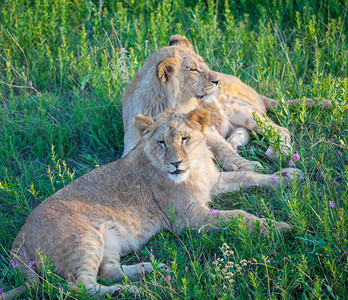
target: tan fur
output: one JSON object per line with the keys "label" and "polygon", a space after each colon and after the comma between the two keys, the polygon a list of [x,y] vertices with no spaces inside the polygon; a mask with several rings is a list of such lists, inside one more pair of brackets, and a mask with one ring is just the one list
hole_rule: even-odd
{"label": "tan fur", "polygon": [[[123,275],[132,276],[144,272],[152,272],[151,263],[146,263],[120,267],[120,258],[125,255],[140,248],[157,232],[164,229],[175,231],[181,230],[188,224],[195,229],[207,224],[218,225],[220,221],[211,214],[208,205],[212,195],[235,191],[241,186],[247,187],[273,185],[271,177],[288,182],[302,173],[296,169],[284,169],[281,174],[266,175],[248,171],[225,172],[219,173],[214,164],[211,152],[206,145],[204,129],[209,122],[209,114],[203,110],[197,110],[187,114],[165,112],[153,118],[139,114],[135,119],[136,128],[140,134],[140,141],[137,147],[121,159],[98,168],[74,181],[48,198],[31,213],[13,243],[11,250],[13,258],[33,284],[38,282],[36,273],[28,267],[28,263],[33,260],[38,268],[40,263],[38,251],[42,251],[53,263],[56,267],[55,271],[69,281],[72,288],[78,283],[83,283],[89,291],[90,295],[96,297],[122,290],[124,285],[103,286],[97,283],[97,277],[118,281]],[[262,232],[267,232],[267,220],[260,218],[241,210],[221,211],[222,218],[243,216],[243,222],[252,230],[254,221],[259,221]],[[272,222],[279,229],[290,229],[288,224]],[[170,220],[171,206],[176,220],[175,226]],[[2,297],[9,299],[16,292],[10,291]]]}
{"label": "tan fur", "polygon": [[[153,117],[167,109],[186,113],[200,106],[199,98],[212,97],[217,88],[220,78],[218,74],[208,68],[203,59],[189,48],[190,44],[184,43],[185,47],[172,46],[163,48],[158,51],[147,59],[142,67],[128,85],[122,97],[123,109],[122,115],[125,129],[124,146],[124,157],[140,141],[132,122],[133,118],[138,114],[144,114]],[[232,145],[225,140],[218,131],[213,118],[213,124],[206,132],[208,145],[213,151],[215,156],[222,166],[227,170],[248,169],[252,169],[253,165],[261,166],[260,162],[255,162],[249,161],[240,156]]]}

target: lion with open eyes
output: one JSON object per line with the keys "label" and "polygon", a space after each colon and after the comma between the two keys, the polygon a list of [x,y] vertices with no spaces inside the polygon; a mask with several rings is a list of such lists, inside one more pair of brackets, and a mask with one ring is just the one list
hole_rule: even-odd
{"label": "lion with open eyes", "polygon": [[[254,119],[254,115],[269,127],[273,128],[280,136],[282,141],[281,146],[284,153],[289,154],[291,143],[290,132],[285,128],[278,125],[265,115],[268,108],[280,105],[278,101],[258,94],[256,91],[233,76],[212,71],[204,62],[202,58],[194,52],[191,44],[184,36],[175,35],[170,38],[169,47],[162,48],[146,60],[144,64],[127,87],[122,98],[123,108],[123,118],[125,130],[124,145],[124,156],[137,144],[139,139],[132,125],[132,118],[139,113],[154,116],[167,108],[180,112],[187,112],[201,105],[211,113],[211,124],[206,132],[207,143],[218,161],[226,170],[251,169],[253,165],[262,166],[259,162],[248,161],[240,156],[236,151],[238,147],[248,143],[250,136],[248,131],[253,130],[262,135],[262,130]],[[329,100],[324,100],[319,104],[329,107],[333,107]],[[274,156],[272,146],[265,153],[270,157]],[[306,99],[306,105],[311,106],[316,103],[311,99]],[[291,100],[287,103],[292,106],[297,104],[299,100]]]}
{"label": "lion with open eyes", "polygon": [[[202,226],[207,230],[220,224],[220,220],[212,215],[208,206],[213,195],[236,191],[241,186],[246,187],[272,185],[274,179],[289,183],[302,172],[297,169],[285,169],[272,175],[262,174],[251,171],[219,172],[212,159],[212,154],[206,144],[205,132],[210,121],[209,113],[203,109],[198,109],[186,114],[170,112],[165,112],[153,118],[138,114],[134,120],[134,126],[139,135],[140,142],[128,155],[114,162],[104,165],[77,179],[45,200],[31,213],[15,239],[11,249],[11,256],[33,285],[38,283],[38,276],[37,272],[40,268],[39,250],[52,261],[56,272],[64,277],[73,288],[78,282],[84,284],[90,295],[98,298],[124,289],[124,285],[118,284],[107,286],[98,283],[96,279],[101,278],[119,282],[123,275],[130,277],[154,270],[150,262],[121,266],[120,258],[139,249],[155,234],[161,230],[181,231],[187,224],[196,229]],[[254,221],[259,222],[261,232],[266,234],[269,225],[281,230],[286,230],[290,228],[289,224],[263,219],[242,210],[221,210],[221,217],[225,219],[242,216],[243,222],[250,230],[254,231]],[[22,293],[24,288],[20,287],[1,295],[0,299],[11,299]],[[36,270],[29,267],[31,261],[35,262]],[[175,226],[171,221],[173,214],[175,218]],[[130,290],[137,291],[134,285]]]}

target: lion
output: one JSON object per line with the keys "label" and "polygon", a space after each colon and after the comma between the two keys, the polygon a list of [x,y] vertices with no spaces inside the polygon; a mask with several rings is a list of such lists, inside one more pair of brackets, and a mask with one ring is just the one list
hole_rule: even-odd
{"label": "lion", "polygon": [[[211,71],[200,56],[194,52],[191,44],[188,39],[180,35],[173,35],[169,41],[169,47],[165,47],[159,50],[145,61],[142,67],[128,85],[122,97],[123,111],[123,119],[125,130],[123,155],[127,154],[137,143],[139,139],[132,125],[131,121],[136,114],[141,113],[154,116],[167,108],[180,112],[187,112],[201,105],[212,114],[212,124],[206,133],[208,145],[215,155],[219,163],[227,170],[252,169],[254,165],[262,167],[259,162],[245,160],[238,154],[237,150],[248,143],[250,138],[249,130],[262,135],[262,129],[255,120],[254,116],[267,126],[272,128],[281,137],[281,150],[288,155],[291,148],[291,138],[289,130],[276,124],[266,114],[267,110],[280,105],[278,101],[259,94],[253,89],[234,76]],[[330,100],[322,100],[319,104],[325,107],[332,107]],[[267,156],[274,157],[273,147],[269,147],[266,152]],[[312,106],[316,104],[312,99],[306,98],[306,106]],[[288,101],[289,106],[298,105],[299,99]]]}
{"label": "lion", "polygon": [[[288,183],[301,174],[300,170],[292,168],[271,175],[261,174],[251,171],[219,172],[212,158],[213,154],[207,146],[204,132],[209,128],[210,117],[209,112],[200,108],[186,114],[166,111],[153,118],[139,114],[134,118],[134,125],[140,137],[138,145],[123,158],[95,169],[89,173],[77,179],[46,199],[31,213],[15,239],[11,248],[11,256],[29,280],[29,285],[38,285],[38,275],[35,271],[40,269],[39,251],[49,258],[55,267],[55,271],[67,280],[71,289],[80,283],[84,284],[90,296],[97,298],[122,291],[125,287],[119,284],[108,286],[97,283],[97,277],[118,282],[123,275],[130,277],[153,271],[152,263],[148,262],[131,265],[120,265],[120,258],[137,250],[149,241],[152,236],[161,230],[180,231],[187,226],[209,230],[220,224],[221,220],[213,215],[208,207],[213,195],[235,191],[241,186],[247,187],[272,185],[274,179]],[[251,231],[255,230],[255,222],[257,222],[261,232],[266,234],[270,226],[278,230],[289,230],[290,224],[267,220],[241,210],[221,210],[221,218],[226,219],[242,216],[243,222]],[[2,295],[3,299],[9,299],[23,292],[23,288],[19,287]],[[137,286],[128,287],[132,292],[136,292]],[[175,225],[170,219],[173,212],[175,216]],[[36,269],[31,268],[34,261]]]}

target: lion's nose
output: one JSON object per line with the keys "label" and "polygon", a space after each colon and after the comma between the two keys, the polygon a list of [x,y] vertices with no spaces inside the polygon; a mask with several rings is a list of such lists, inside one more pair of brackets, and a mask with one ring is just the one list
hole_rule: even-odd
{"label": "lion's nose", "polygon": [[221,78],[218,78],[214,80],[211,80],[212,83],[217,85],[219,83],[220,79]]}
{"label": "lion's nose", "polygon": [[171,164],[177,168],[179,167],[179,166],[183,161],[182,159],[181,161],[173,162],[169,161],[170,163]]}

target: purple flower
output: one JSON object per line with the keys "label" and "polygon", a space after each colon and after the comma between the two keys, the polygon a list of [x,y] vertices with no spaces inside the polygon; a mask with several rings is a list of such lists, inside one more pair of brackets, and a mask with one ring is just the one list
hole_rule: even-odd
{"label": "purple flower", "polygon": [[153,253],[153,249],[151,247],[150,252]]}
{"label": "purple flower", "polygon": [[32,81],[30,81],[28,82],[31,87],[33,85]]}
{"label": "purple flower", "polygon": [[153,260],[154,258],[154,257],[152,253],[151,252],[150,259]]}
{"label": "purple flower", "polygon": [[329,201],[329,206],[333,208],[334,206],[335,208],[335,204],[334,201]]}
{"label": "purple flower", "polygon": [[265,262],[266,264],[270,263],[270,260],[268,258]]}
{"label": "purple flower", "polygon": [[185,267],[185,272],[189,271],[188,270],[188,267],[186,265]]}
{"label": "purple flower", "polygon": [[35,265],[34,267],[35,263],[34,261],[30,261],[29,263],[29,267],[35,269]]}
{"label": "purple flower", "polygon": [[4,293],[3,289],[0,289],[0,294],[3,294]]}
{"label": "purple flower", "polygon": [[11,265],[14,269],[15,268],[18,266],[18,262],[17,264],[14,260],[13,262],[12,260]]}
{"label": "purple flower", "polygon": [[340,156],[342,156],[342,152],[338,150],[339,151],[337,151]]}
{"label": "purple flower", "polygon": [[60,109],[59,108],[55,109],[59,112],[60,112]]}
{"label": "purple flower", "polygon": [[169,282],[171,280],[171,276],[169,275],[167,275],[166,278]]}
{"label": "purple flower", "polygon": [[210,210],[211,214],[215,217],[218,217],[221,213],[219,210],[211,209]]}
{"label": "purple flower", "polygon": [[295,165],[294,161],[290,160],[289,161],[289,166],[294,166]]}
{"label": "purple flower", "polygon": [[271,179],[276,186],[278,184],[278,180],[276,178],[272,177]]}
{"label": "purple flower", "polygon": [[294,161],[298,161],[300,159],[300,155],[297,153],[293,155],[293,159]]}

